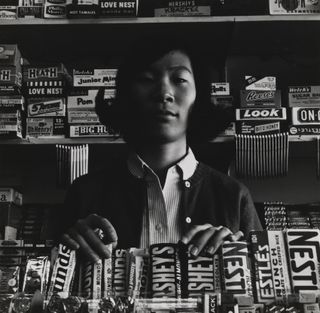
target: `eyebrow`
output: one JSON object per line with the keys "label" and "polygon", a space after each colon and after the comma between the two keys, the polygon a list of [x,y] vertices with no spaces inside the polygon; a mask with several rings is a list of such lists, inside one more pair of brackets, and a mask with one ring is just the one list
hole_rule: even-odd
{"label": "eyebrow", "polygon": [[175,65],[177,66],[173,66],[169,67],[169,70],[175,70],[179,69],[178,70],[180,69],[188,71],[190,74],[193,74],[193,72],[189,67],[182,65]]}

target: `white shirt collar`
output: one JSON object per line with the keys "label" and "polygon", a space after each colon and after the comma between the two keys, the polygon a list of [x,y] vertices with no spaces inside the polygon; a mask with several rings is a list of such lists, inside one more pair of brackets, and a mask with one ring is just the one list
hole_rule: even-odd
{"label": "white shirt collar", "polygon": [[[174,167],[179,168],[182,175],[182,179],[185,180],[189,179],[195,171],[198,164],[198,162],[195,157],[190,147],[189,146],[187,153],[184,158],[179,161],[179,162],[168,169],[168,171]],[[134,152],[131,152],[127,160],[127,163],[129,170],[135,177],[139,178],[143,178],[146,174],[146,169],[153,172],[151,168],[143,161],[139,155]]]}

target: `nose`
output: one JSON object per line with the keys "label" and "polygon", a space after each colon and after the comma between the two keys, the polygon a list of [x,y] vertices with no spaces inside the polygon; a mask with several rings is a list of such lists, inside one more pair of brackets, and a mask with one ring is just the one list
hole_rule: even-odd
{"label": "nose", "polygon": [[168,102],[170,103],[174,101],[174,93],[172,85],[170,84],[170,80],[167,78],[164,77],[159,80],[159,81],[156,93],[157,98],[158,98],[157,100],[161,102]]}

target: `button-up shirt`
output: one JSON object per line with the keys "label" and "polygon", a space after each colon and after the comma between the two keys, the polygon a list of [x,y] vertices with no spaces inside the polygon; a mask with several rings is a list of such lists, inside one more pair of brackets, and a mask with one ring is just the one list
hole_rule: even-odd
{"label": "button-up shirt", "polygon": [[127,162],[129,170],[134,176],[145,180],[147,188],[147,199],[142,222],[142,229],[140,241],[140,248],[146,248],[152,244],[165,242],[170,243],[175,243],[182,237],[182,221],[179,219],[181,207],[182,187],[182,182],[188,180],[195,172],[198,163],[191,149],[189,148],[186,156],[177,163],[168,169],[163,189],[159,178],[153,170],[135,153],[130,154]]}

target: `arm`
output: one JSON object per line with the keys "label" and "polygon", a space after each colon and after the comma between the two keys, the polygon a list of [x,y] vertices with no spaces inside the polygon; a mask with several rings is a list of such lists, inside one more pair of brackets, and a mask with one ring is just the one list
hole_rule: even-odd
{"label": "arm", "polygon": [[[74,250],[78,250],[88,259],[94,262],[98,260],[101,257],[108,258],[112,255],[106,244],[110,243],[116,246],[117,240],[117,234],[112,224],[105,218],[95,214],[87,213],[88,200],[86,201],[88,190],[87,186],[83,185],[83,180],[80,179],[75,181],[68,191],[65,200],[64,210],[66,218],[62,222],[63,225],[60,240],[65,245]],[[98,228],[103,231],[103,242],[100,238],[97,233]]]}

